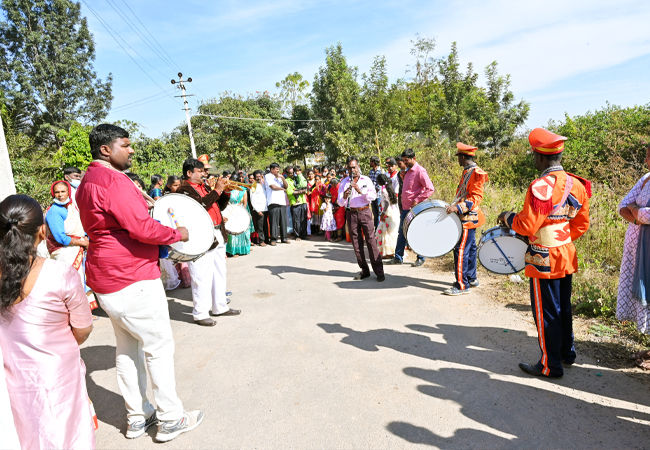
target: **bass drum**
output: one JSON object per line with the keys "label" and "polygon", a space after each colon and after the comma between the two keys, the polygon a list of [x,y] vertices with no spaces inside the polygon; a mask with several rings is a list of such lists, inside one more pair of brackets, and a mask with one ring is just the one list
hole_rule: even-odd
{"label": "bass drum", "polygon": [[186,195],[170,193],[163,196],[155,202],[152,212],[152,217],[164,225],[173,228],[177,228],[170,212],[171,207],[178,226],[182,226],[188,229],[189,239],[186,243],[180,241],[170,245],[168,259],[176,263],[189,262],[195,261],[205,254],[213,244],[215,237],[215,232],[213,222],[208,213],[202,205]]}
{"label": "bass drum", "polygon": [[426,200],[413,207],[405,218],[403,226],[403,232],[410,248],[419,255],[433,258],[442,256],[452,251],[461,238],[463,230],[462,224],[457,214],[447,214],[446,208],[449,204],[440,200]]}
{"label": "bass drum", "polygon": [[227,234],[235,236],[243,233],[249,229],[252,218],[244,206],[237,204],[229,204],[222,212],[222,217],[226,219],[225,224],[225,229]]}
{"label": "bass drum", "polygon": [[506,227],[497,226],[486,230],[482,235],[477,253],[479,261],[489,271],[494,273],[507,275],[519,272],[525,268],[525,255],[528,247],[528,243],[526,238],[517,234],[512,230]]}

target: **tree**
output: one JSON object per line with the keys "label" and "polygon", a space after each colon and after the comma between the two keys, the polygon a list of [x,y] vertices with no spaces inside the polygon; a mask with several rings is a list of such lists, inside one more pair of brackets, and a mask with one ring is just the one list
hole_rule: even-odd
{"label": "tree", "polygon": [[[221,94],[219,98],[211,99],[200,104],[198,109],[199,115],[192,120],[195,129],[195,142],[202,153],[211,154],[219,162],[230,164],[236,170],[250,167],[254,159],[270,150],[284,148],[289,133],[281,120],[282,118],[280,102],[271,98],[267,92],[245,97],[228,92]],[[246,118],[243,120],[207,116],[202,115]],[[245,119],[264,119],[264,120],[245,120]]]}
{"label": "tree", "polygon": [[409,104],[413,112],[415,130],[423,132],[427,135],[438,134],[437,123],[439,122],[438,111],[436,107],[438,99],[442,96],[441,87],[437,77],[439,62],[432,56],[436,43],[435,38],[425,37],[416,34],[416,39],[410,41],[413,46],[409,52],[415,59],[415,64],[406,71],[414,74],[412,81],[408,86],[409,98]]}
{"label": "tree", "polygon": [[304,93],[310,84],[307,80],[303,80],[302,74],[297,72],[287,75],[284,79],[276,83],[276,88],[282,89],[279,96],[283,103],[285,110],[289,115],[293,113],[295,106],[304,103],[306,99],[306,95]]}
{"label": "tree", "polygon": [[308,106],[304,105],[296,105],[291,116],[292,122],[289,122],[289,130],[291,134],[287,140],[287,159],[290,161],[298,160],[303,162],[306,168],[306,157],[319,150],[312,124],[309,120],[311,119],[311,112]]}
{"label": "tree", "polygon": [[100,122],[108,113],[112,100],[112,77],[110,73],[105,82],[98,78],[93,66],[95,47],[92,35],[88,29],[86,18],[81,17],[80,4],[67,0],[2,0],[2,8],[6,16],[6,21],[0,23],[0,88],[4,90],[13,114],[30,118],[18,126],[24,127],[37,144],[55,143],[58,147],[62,144],[59,131],[68,129],[75,120],[84,124]]}
{"label": "tree", "polygon": [[346,58],[343,53],[342,47],[340,43],[326,49],[326,65],[320,67],[315,77],[310,98],[314,117],[324,122],[315,122],[316,137],[323,143],[326,154],[331,160],[335,160],[342,156],[350,155],[355,149],[356,140],[355,138],[359,120],[358,113],[358,107],[360,88],[357,81],[358,69],[348,65]]}
{"label": "tree", "polygon": [[438,60],[439,79],[441,87],[441,95],[437,97],[435,101],[439,116],[439,126],[442,131],[446,132],[450,140],[458,141],[467,134],[468,108],[470,96],[476,94],[478,74],[474,73],[472,63],[468,64],[466,73],[461,72],[456,42],[452,42],[451,53],[445,58]]}
{"label": "tree", "polygon": [[529,114],[530,104],[523,100],[515,104],[515,97],[510,89],[510,75],[502,76],[498,74],[497,62],[495,61],[486,67],[485,71],[487,82],[487,89],[470,98],[469,116],[474,119],[476,123],[471,133],[477,143],[482,146],[498,150],[503,146],[508,146],[514,138],[516,129],[524,123]]}

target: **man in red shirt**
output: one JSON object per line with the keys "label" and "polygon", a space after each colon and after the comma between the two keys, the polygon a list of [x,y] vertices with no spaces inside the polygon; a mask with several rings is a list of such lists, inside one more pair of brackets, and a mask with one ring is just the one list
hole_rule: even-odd
{"label": "man in red shirt", "polygon": [[[103,124],[94,128],[89,136],[91,151],[94,161],[90,164],[77,192],[77,199],[82,223],[90,239],[86,263],[87,285],[93,289],[102,308],[109,315],[116,337],[116,364],[119,386],[126,403],[128,427],[126,438],[141,437],[151,425],[159,423],[156,440],[166,442],[199,425],[203,418],[203,411],[185,412],[181,401],[176,394],[173,356],[175,347],[171,327],[166,295],[160,277],[159,260],[159,246],[188,240],[188,230],[182,227],[175,229],[163,226],[149,216],[147,204],[141,192],[123,172],[131,167],[132,150],[128,132],[114,125]],[[152,379],[156,410],[146,397],[147,376],[146,366]]]}
{"label": "man in red shirt", "polygon": [[212,218],[215,229],[215,240],[209,251],[195,261],[188,264],[192,281],[193,315],[195,323],[202,326],[213,326],[217,323],[209,316],[232,316],[241,314],[241,310],[230,309],[227,305],[226,290],[226,248],[227,236],[223,227],[221,212],[229,203],[230,193],[226,191],[227,178],[221,177],[215,181],[214,188],[206,188],[204,182],[205,172],[203,163],[197,159],[189,158],[183,164],[184,179],[178,192],[189,196],[201,204]]}

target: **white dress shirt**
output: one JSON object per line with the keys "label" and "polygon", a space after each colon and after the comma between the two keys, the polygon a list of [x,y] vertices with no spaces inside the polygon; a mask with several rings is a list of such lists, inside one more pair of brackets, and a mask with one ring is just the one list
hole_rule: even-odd
{"label": "white dress shirt", "polygon": [[281,177],[277,178],[271,173],[265,175],[266,189],[267,205],[273,205],[271,204],[286,206],[287,204],[287,196],[285,190],[275,190],[270,187],[273,186],[277,186],[284,189],[284,185]]}
{"label": "white dress shirt", "polygon": [[256,183],[253,188],[250,188],[250,193],[251,205],[254,211],[259,212],[264,212],[268,210],[267,203],[267,188],[265,183]]}

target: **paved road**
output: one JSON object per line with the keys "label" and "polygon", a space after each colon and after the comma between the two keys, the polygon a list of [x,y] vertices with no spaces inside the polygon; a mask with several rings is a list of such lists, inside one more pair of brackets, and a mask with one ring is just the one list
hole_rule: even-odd
{"label": "paved road", "polygon": [[[560,381],[532,378],[516,368],[519,361],[534,362],[539,353],[535,330],[520,313],[492,303],[477,290],[470,296],[454,297],[439,295],[453,281],[450,275],[408,265],[387,268],[387,281],[379,284],[374,276],[360,282],[351,280],[358,270],[350,244],[314,240],[263,248],[256,247],[249,256],[228,260],[229,289],[234,292],[232,307],[244,310],[240,317],[219,318],[216,328],[201,328],[192,323],[190,290],[169,291],[169,304],[176,343],[176,373],[179,394],[187,409],[205,409],[205,420],[199,428],[164,445],[169,448],[322,449],[433,447],[466,449],[470,448],[583,449],[647,448],[650,402],[647,388],[628,376],[599,366],[582,356]],[[96,436],[98,449],[162,448],[152,440],[156,430],[134,441],[125,439],[125,408],[116,383],[113,333],[108,319],[102,317],[81,352],[88,370],[88,387],[101,424]]]}

